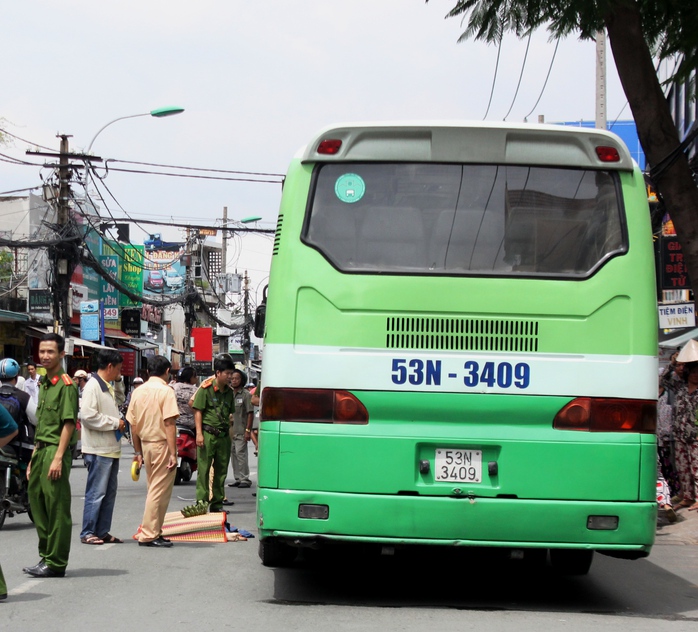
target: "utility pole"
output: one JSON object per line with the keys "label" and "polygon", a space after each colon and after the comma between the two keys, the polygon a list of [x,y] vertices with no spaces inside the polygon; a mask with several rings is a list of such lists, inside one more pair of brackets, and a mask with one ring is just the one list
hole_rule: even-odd
{"label": "utility pole", "polygon": [[[221,279],[223,282],[218,286],[221,287],[222,299],[221,303],[223,308],[227,308],[227,297],[228,285],[226,276],[227,270],[227,247],[228,233],[227,229],[228,217],[228,211],[227,206],[223,206],[223,222],[221,258]],[[219,336],[219,353],[228,353],[229,349],[229,336]]]}
{"label": "utility pole", "polygon": [[[70,280],[77,261],[70,245],[64,244],[57,244],[50,252],[53,265],[54,276],[52,287],[54,306],[54,317],[56,322],[62,329],[62,335],[67,339],[70,335]],[[70,206],[71,192],[69,183],[72,173],[69,162],[69,135],[62,134],[57,136],[61,139],[58,171],[59,179],[59,191],[57,203],[57,221],[60,237],[64,239],[72,235],[70,212]]]}
{"label": "utility pole", "polygon": [[606,40],[605,31],[601,30],[596,33],[596,97],[595,128],[606,130],[607,126],[606,93]]}
{"label": "utility pole", "polygon": [[185,287],[189,295],[184,305],[185,329],[185,338],[184,343],[185,361],[192,363],[191,352],[191,334],[195,319],[195,310],[193,294],[191,291],[193,288],[193,283],[191,277],[191,270],[193,254],[191,248],[191,228],[186,228],[185,267]]}
{"label": "utility pole", "polygon": [[250,347],[251,343],[250,338],[250,331],[249,320],[250,316],[249,303],[249,286],[250,280],[245,269],[244,278],[244,296],[243,300],[244,312],[244,320],[242,346],[244,357],[244,362],[246,370],[248,370],[250,366]]}

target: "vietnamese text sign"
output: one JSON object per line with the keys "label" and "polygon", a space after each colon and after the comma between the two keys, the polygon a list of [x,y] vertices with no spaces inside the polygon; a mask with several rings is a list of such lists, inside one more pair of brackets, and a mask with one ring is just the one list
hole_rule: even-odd
{"label": "vietnamese text sign", "polygon": [[676,237],[663,237],[661,239],[661,268],[660,281],[662,290],[667,290],[690,289],[690,282],[688,278],[686,266],[680,243]]}
{"label": "vietnamese text sign", "polygon": [[[122,284],[134,294],[138,296],[142,295],[143,285],[144,246],[125,246],[123,249],[123,254],[121,262],[121,275],[120,280]],[[121,307],[140,307],[141,303],[133,300],[121,292],[120,303]]]}
{"label": "vietnamese text sign", "polygon": [[[105,320],[118,320],[119,294],[118,290],[110,283],[103,278],[100,283],[100,297],[103,302],[105,310]],[[99,258],[101,266],[108,272],[110,276],[118,280],[119,276],[119,257],[116,255],[104,255]],[[114,310],[108,308],[116,308],[116,317],[114,317]]]}
{"label": "vietnamese text sign", "polygon": [[659,305],[658,309],[659,315],[659,327],[663,329],[669,329],[689,327],[695,327],[695,307],[693,303],[684,303],[680,304],[669,304]]}
{"label": "vietnamese text sign", "polygon": [[92,341],[96,341],[100,339],[100,328],[99,313],[82,313],[80,316],[80,330],[81,332],[80,337],[85,340]]}

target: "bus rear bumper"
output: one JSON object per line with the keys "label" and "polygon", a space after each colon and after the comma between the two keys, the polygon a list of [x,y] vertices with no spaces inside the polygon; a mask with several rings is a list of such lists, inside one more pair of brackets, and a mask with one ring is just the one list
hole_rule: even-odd
{"label": "bus rear bumper", "polygon": [[[368,542],[388,544],[526,548],[565,548],[590,549],[626,557],[643,557],[648,555],[654,541],[656,526],[656,502],[609,502],[532,500],[514,499],[375,495],[281,490],[260,488],[258,492],[258,525],[260,538],[276,538],[288,541],[298,546],[309,546],[322,541]],[[617,517],[617,527],[613,529],[593,529],[588,526],[591,516]],[[300,506],[328,507],[326,519],[299,518]]]}

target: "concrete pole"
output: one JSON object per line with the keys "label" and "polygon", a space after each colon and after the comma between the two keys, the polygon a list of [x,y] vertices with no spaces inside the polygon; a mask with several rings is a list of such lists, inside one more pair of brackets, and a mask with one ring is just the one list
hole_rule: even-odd
{"label": "concrete pole", "polygon": [[607,130],[606,87],[606,40],[605,31],[602,30],[596,33],[596,106],[595,127],[599,129]]}

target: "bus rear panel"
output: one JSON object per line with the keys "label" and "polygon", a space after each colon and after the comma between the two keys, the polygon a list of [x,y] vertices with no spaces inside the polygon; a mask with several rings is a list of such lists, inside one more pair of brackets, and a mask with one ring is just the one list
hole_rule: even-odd
{"label": "bus rear panel", "polygon": [[652,242],[644,180],[619,139],[605,132],[533,125],[347,125],[322,131],[292,163],[285,184],[274,248],[266,313],[258,503],[258,522],[264,563],[280,563],[287,544],[315,546],[327,541],[446,545],[600,552],[632,558],[648,555],[655,533],[657,334]]}

